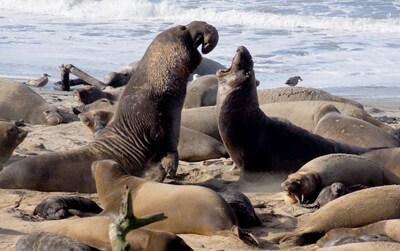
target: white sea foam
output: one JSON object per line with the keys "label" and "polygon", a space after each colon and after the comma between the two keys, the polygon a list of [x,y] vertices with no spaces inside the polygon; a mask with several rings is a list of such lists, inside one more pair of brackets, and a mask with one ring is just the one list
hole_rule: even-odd
{"label": "white sea foam", "polygon": [[396,18],[391,18],[379,19],[336,16],[327,16],[300,14],[277,14],[267,10],[245,10],[239,7],[228,10],[224,7],[219,8],[217,3],[214,8],[208,4],[201,7],[195,7],[197,4],[187,5],[183,5],[177,1],[115,0],[61,0],[57,1],[49,0],[0,0],[0,9],[35,14],[60,16],[64,18],[74,19],[107,20],[153,21],[176,22],[187,22],[195,18],[218,24],[254,26],[264,28],[303,29],[317,29],[337,31],[353,31],[357,32],[361,31],[383,33],[400,33],[400,19]]}

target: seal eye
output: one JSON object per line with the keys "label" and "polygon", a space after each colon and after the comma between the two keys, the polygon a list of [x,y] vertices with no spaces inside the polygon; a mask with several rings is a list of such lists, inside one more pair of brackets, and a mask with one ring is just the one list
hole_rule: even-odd
{"label": "seal eye", "polygon": [[247,77],[251,77],[251,73],[253,73],[251,71],[247,71],[246,73],[245,71],[245,76]]}

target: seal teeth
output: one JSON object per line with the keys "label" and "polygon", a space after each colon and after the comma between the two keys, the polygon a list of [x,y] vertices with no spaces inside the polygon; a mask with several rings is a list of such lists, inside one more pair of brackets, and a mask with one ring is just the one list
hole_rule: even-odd
{"label": "seal teeth", "polygon": [[305,202],[304,201],[304,199],[305,197],[303,193],[301,196],[301,203]]}
{"label": "seal teeth", "polygon": [[297,198],[298,203],[301,203],[301,201],[298,195],[296,193],[295,195],[296,200]]}

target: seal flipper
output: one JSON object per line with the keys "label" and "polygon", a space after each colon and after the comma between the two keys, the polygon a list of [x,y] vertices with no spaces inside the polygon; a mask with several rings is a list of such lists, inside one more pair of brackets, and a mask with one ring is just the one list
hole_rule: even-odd
{"label": "seal flipper", "polygon": [[232,233],[241,240],[245,243],[249,245],[256,246],[258,247],[259,246],[259,242],[258,241],[252,233],[248,232],[243,230],[237,226],[233,226],[231,230]]}

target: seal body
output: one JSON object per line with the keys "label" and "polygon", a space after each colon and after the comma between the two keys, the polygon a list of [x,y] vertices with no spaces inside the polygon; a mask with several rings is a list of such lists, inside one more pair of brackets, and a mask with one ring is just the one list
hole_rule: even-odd
{"label": "seal body", "polygon": [[365,157],[379,163],[384,166],[399,177],[400,177],[400,148],[398,147],[396,148],[392,148],[375,150],[364,154],[362,155]]}
{"label": "seal body", "polygon": [[95,177],[97,191],[99,196],[100,204],[105,208],[101,215],[118,215],[122,196],[122,188],[127,185],[131,189],[131,193],[134,215],[138,217],[159,213],[164,213],[167,219],[147,225],[146,228],[168,231],[178,234],[189,233],[207,235],[211,235],[222,230],[230,230],[233,226],[237,225],[237,220],[232,210],[225,200],[215,192],[205,187],[190,185],[172,185],[150,181],[137,177],[126,175],[121,169],[119,164],[111,160],[95,161],[91,167]]}
{"label": "seal body", "polygon": [[314,133],[329,139],[332,139],[336,141],[357,146],[369,148],[397,147],[400,145],[400,141],[398,137],[390,134],[375,126],[365,121],[351,117],[342,115],[336,107],[331,104],[326,104],[316,108],[313,116],[315,123]]}
{"label": "seal body", "polygon": [[329,154],[313,159],[300,168],[297,172],[290,174],[285,182],[283,182],[281,186],[283,190],[299,199],[312,202],[323,188],[337,182],[343,183],[347,187],[354,185],[363,185],[369,187],[396,184],[400,184],[400,178],[395,175],[379,164],[364,157],[350,154]]}
{"label": "seal body", "polygon": [[256,83],[254,74],[252,57],[245,47],[239,47],[229,69],[217,72],[218,83],[219,81],[216,111],[219,132],[230,156],[237,166],[242,169],[241,176],[247,172],[275,172],[286,173],[295,171],[308,161],[322,155],[338,152],[361,154],[368,149],[359,148],[325,139],[287,122],[270,118],[261,111],[257,98]]}
{"label": "seal body", "polygon": [[34,124],[43,124],[56,125],[61,123],[64,119],[59,110],[54,106],[45,101],[42,97],[26,85],[17,82],[10,79],[0,78],[0,118],[8,120],[23,120],[27,123]]}
{"label": "seal body", "polygon": [[[168,29],[157,36],[150,45],[131,78],[122,95],[112,122],[108,124],[99,138],[83,147],[60,153],[45,154],[26,159],[13,163],[0,172],[0,188],[23,188],[47,191],[68,191],[95,192],[94,181],[90,171],[90,167],[94,160],[113,159],[120,163],[126,173],[139,176],[145,176],[151,179],[162,181],[168,173],[173,177],[177,169],[179,159],[177,149],[180,125],[181,111],[186,91],[186,85],[189,74],[195,69],[203,58],[196,48],[202,44],[202,53],[209,53],[218,43],[218,32],[214,27],[203,22],[195,21],[185,26],[179,26]],[[62,182],[66,177],[70,178],[69,182]]]}
{"label": "seal body", "polygon": [[124,91],[124,87],[112,89],[105,91],[95,86],[84,86],[84,87],[74,90],[73,94],[76,100],[81,103],[86,104],[90,104],[100,99],[104,98],[108,99],[112,101],[118,101],[118,100],[123,92]]}
{"label": "seal body", "polygon": [[309,214],[304,220],[299,223],[296,229],[293,233],[289,233],[279,242],[285,247],[297,245],[302,245],[306,243],[315,242],[330,230],[338,228],[349,228],[360,227],[383,220],[396,219],[400,218],[400,189],[400,185],[390,185],[386,186],[381,186],[360,190],[341,197],[327,204],[323,207],[313,213]]}
{"label": "seal body", "polygon": [[315,208],[317,209],[323,206],[331,201],[340,197],[344,195],[348,192],[346,188],[342,183],[336,182],[330,185],[323,188],[314,202],[315,203],[309,204],[301,204],[302,207],[311,208]]}
{"label": "seal body", "polygon": [[184,108],[188,109],[189,108],[199,107],[204,106],[212,106],[216,104],[216,97],[218,85],[218,81],[215,74],[209,74],[211,75],[206,75],[198,77],[190,82],[187,88],[187,93],[184,104]]}

